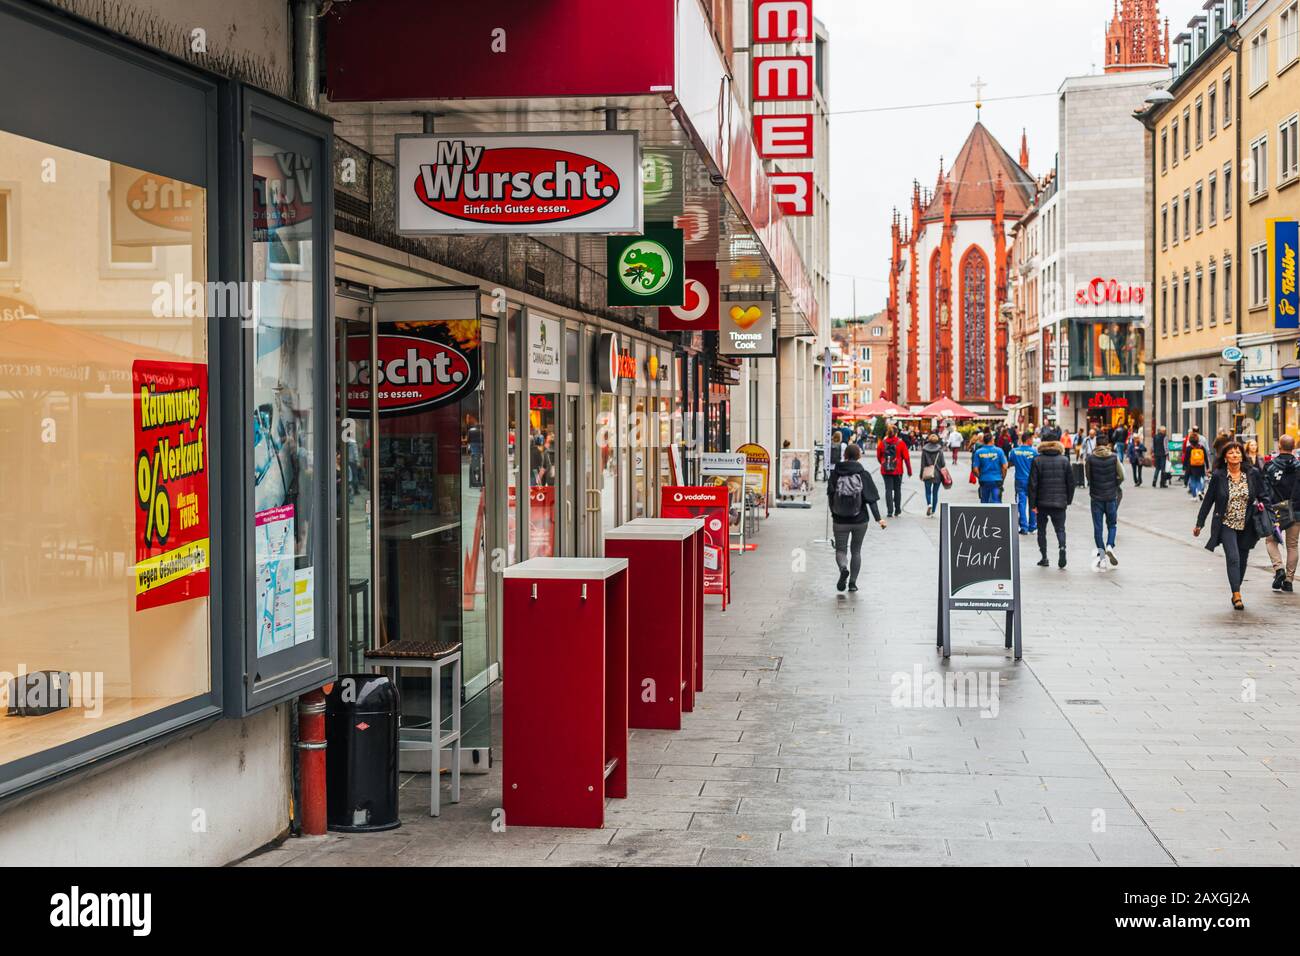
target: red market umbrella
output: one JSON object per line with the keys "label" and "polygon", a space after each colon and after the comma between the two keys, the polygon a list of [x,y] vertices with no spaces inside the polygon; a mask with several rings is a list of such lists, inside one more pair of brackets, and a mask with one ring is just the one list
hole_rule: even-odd
{"label": "red market umbrella", "polygon": [[939,418],[972,419],[980,416],[945,396],[939,400],[925,407],[919,414],[921,418]]}
{"label": "red market umbrella", "polygon": [[863,418],[876,417],[896,418],[908,415],[907,410],[882,397],[864,406],[859,407],[854,411]]}
{"label": "red market umbrella", "polygon": [[175,355],[94,332],[32,318],[0,323],[0,391],[54,390],[75,392],[100,390],[107,383],[122,382],[129,384],[132,363],[137,359],[176,360]]}

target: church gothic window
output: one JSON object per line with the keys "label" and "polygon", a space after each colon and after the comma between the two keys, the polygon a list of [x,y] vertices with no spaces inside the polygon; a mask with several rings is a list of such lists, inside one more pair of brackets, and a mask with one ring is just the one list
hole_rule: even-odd
{"label": "church gothic window", "polygon": [[972,247],[963,257],[961,265],[962,365],[962,398],[986,398],[989,394],[988,371],[988,302],[989,270],[987,256],[977,247]]}

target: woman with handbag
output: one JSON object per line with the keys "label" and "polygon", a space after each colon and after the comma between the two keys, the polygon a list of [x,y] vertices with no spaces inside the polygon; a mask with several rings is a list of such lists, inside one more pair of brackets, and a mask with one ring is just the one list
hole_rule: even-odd
{"label": "woman with handbag", "polygon": [[1214,471],[1200,508],[1193,534],[1199,537],[1208,514],[1213,511],[1210,537],[1205,549],[1212,551],[1222,543],[1234,610],[1244,610],[1241,587],[1250,552],[1261,537],[1271,536],[1273,529],[1272,518],[1266,507],[1267,498],[1262,487],[1259,471],[1245,464],[1245,449],[1241,443],[1231,440],[1222,447],[1220,458],[1220,466]]}
{"label": "woman with handbag", "polygon": [[927,508],[926,516],[929,517],[939,510],[940,485],[951,485],[951,479],[946,477],[947,471],[943,445],[936,434],[929,433],[921,450],[921,477],[924,485]]}

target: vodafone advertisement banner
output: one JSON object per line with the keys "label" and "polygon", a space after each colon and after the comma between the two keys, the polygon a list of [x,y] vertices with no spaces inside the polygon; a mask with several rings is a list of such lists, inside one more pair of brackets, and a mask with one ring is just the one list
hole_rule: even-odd
{"label": "vodafone advertisement banner", "polygon": [[661,307],[659,311],[659,327],[661,331],[718,331],[719,325],[720,276],[717,264],[711,261],[687,261],[686,266],[683,306]]}
{"label": "vodafone advertisement banner", "polygon": [[722,595],[724,610],[730,599],[729,492],[726,486],[671,486],[661,488],[661,518],[703,518],[705,538],[704,553],[704,593]]}
{"label": "vodafone advertisement banner", "polygon": [[396,193],[398,233],[405,235],[501,233],[641,233],[643,224],[639,139],[636,130],[584,133],[400,135],[396,138]]}

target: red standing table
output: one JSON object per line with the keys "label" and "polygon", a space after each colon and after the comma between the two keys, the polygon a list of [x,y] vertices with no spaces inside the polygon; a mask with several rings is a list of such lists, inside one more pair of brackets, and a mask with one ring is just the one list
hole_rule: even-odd
{"label": "red standing table", "polygon": [[681,713],[693,711],[695,661],[693,579],[695,554],[694,529],[683,525],[625,525],[604,533],[606,557],[627,559],[629,567],[628,702],[630,728],[681,729]]}
{"label": "red standing table", "polygon": [[636,526],[665,527],[675,525],[691,528],[694,557],[690,588],[693,606],[693,624],[691,629],[694,646],[694,692],[701,692],[704,688],[704,555],[705,543],[704,518],[637,518],[622,527]]}
{"label": "red standing table", "polygon": [[602,828],[606,797],[627,797],[628,713],[628,561],[614,558],[536,558],[508,567],[503,571],[503,804],[506,826]]}

